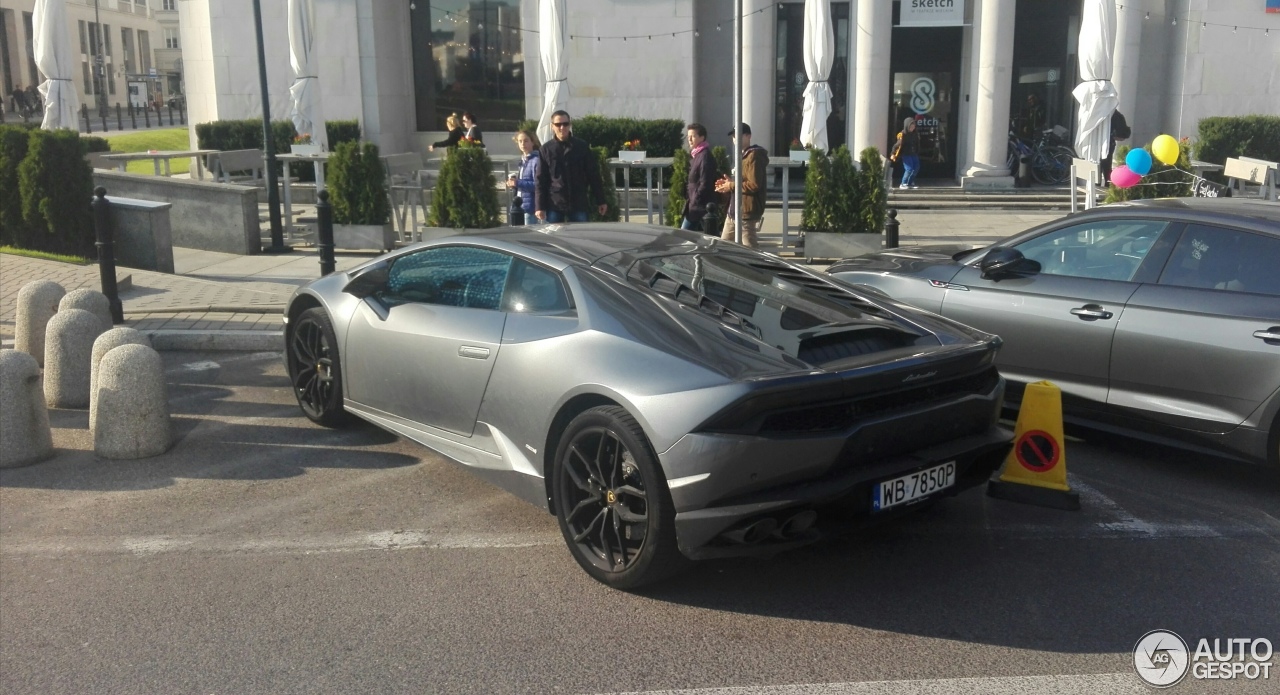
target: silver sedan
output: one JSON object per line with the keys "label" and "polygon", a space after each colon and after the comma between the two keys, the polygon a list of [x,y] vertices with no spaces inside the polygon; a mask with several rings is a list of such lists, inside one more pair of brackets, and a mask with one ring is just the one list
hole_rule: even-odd
{"label": "silver sedan", "polygon": [[305,285],[292,297],[285,315],[287,364],[302,412],[319,424],[337,427],[353,415],[430,447],[516,495],[555,513],[572,555],[592,577],[619,588],[635,587],[670,575],[690,559],[775,552],[813,541],[821,530],[860,517],[886,518],[986,481],[1008,450],[1011,433],[997,424],[1005,384],[993,366],[999,339],[942,318],[852,291],[824,277],[762,253],[700,234],[641,225],[582,225],[499,230],[420,243]]}
{"label": "silver sedan", "polygon": [[1024,384],[1048,378],[1062,387],[1067,418],[1086,425],[1280,466],[1280,204],[1259,201],[1188,199],[1168,199],[1107,206],[1057,220],[977,251],[926,247],[888,251],[839,262],[827,270],[834,279],[886,295],[1005,338],[997,363],[1010,382],[1010,401],[1016,404]]}

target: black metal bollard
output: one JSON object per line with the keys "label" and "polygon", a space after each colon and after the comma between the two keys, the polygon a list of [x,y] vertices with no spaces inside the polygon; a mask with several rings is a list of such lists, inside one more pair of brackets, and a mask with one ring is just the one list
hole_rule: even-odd
{"label": "black metal bollard", "polygon": [[81,109],[82,115],[85,121],[86,133],[92,133],[92,127],[91,118],[88,109],[87,104],[82,104]]}
{"label": "black metal bollard", "polygon": [[116,108],[117,130],[123,130],[121,105],[118,101],[115,106]]}
{"label": "black metal bollard", "polygon": [[318,233],[317,245],[319,252],[322,277],[332,273],[336,270],[336,261],[334,253],[334,236],[332,212],[332,208],[329,202],[329,194],[327,190],[321,190],[318,194],[318,198],[316,206]]}
{"label": "black metal bollard", "polygon": [[104,187],[99,186],[95,188],[92,206],[102,293],[108,298],[113,324],[120,324],[124,322],[121,302],[118,291],[115,264],[113,235],[110,224],[110,203],[105,199],[106,191]]}
{"label": "black metal bollard", "polygon": [[179,112],[180,124],[184,125],[186,124],[185,107],[185,99],[179,103]]}
{"label": "black metal bollard", "polygon": [[143,107],[142,110],[143,111],[145,127],[150,128],[149,107]]}
{"label": "black metal bollard", "polygon": [[128,107],[129,114],[131,119],[131,129],[137,129],[136,116],[136,111],[134,106],[131,102]]}
{"label": "black metal bollard", "polygon": [[167,104],[168,113],[169,121],[170,126],[174,125],[174,115],[172,103]]}
{"label": "black metal bollard", "polygon": [[1015,188],[1027,188],[1031,187],[1031,169],[1030,156],[1026,155],[1020,155],[1018,159],[1018,168],[1016,173],[1015,184]]}
{"label": "black metal bollard", "polygon": [[706,213],[702,221],[702,227],[703,233],[716,237],[720,237],[720,230],[717,224],[720,217],[720,209],[717,203],[712,202],[707,204],[706,209]]}
{"label": "black metal bollard", "polygon": [[897,248],[899,245],[899,240],[900,222],[897,220],[898,212],[896,208],[890,208],[887,213],[887,218],[885,224],[885,248]]}
{"label": "black metal bollard", "polygon": [[108,132],[107,117],[108,117],[107,110],[104,106],[100,112],[103,133]]}

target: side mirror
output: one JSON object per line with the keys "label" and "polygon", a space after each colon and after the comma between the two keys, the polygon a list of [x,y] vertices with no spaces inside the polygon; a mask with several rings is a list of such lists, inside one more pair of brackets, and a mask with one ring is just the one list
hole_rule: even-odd
{"label": "side mirror", "polygon": [[1016,249],[1005,247],[992,247],[979,263],[979,268],[984,279],[998,279],[1026,273],[1039,272],[1039,263],[1026,259],[1022,253]]}
{"label": "side mirror", "polygon": [[343,292],[362,299],[367,298],[386,287],[389,280],[389,273],[390,265],[389,261],[383,260],[365,267],[355,272],[347,285],[343,288]]}

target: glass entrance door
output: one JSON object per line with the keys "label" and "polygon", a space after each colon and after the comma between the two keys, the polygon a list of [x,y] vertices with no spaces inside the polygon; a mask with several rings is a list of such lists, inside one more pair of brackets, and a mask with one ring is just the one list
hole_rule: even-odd
{"label": "glass entrance door", "polygon": [[915,118],[921,142],[919,179],[955,179],[958,174],[957,151],[960,83],[959,68],[961,61],[962,31],[961,27],[894,27],[892,38],[890,120],[886,143],[891,147],[906,118]]}

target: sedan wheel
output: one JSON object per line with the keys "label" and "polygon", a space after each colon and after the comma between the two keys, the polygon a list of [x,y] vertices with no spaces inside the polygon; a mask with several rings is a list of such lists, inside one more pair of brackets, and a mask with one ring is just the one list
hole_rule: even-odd
{"label": "sedan wheel", "polygon": [[674,527],[674,507],[656,458],[641,428],[625,409],[615,406],[600,406],[584,412],[571,422],[558,445],[554,475],[554,505],[563,535],[575,559],[592,577],[615,588],[630,589],[660,580],[680,570],[687,562],[678,550]]}
{"label": "sedan wheel", "polygon": [[328,427],[337,427],[349,422],[349,416],[343,408],[341,373],[336,337],[325,309],[317,307],[303,312],[290,324],[286,351],[289,374],[299,404],[305,415],[315,423]]}

